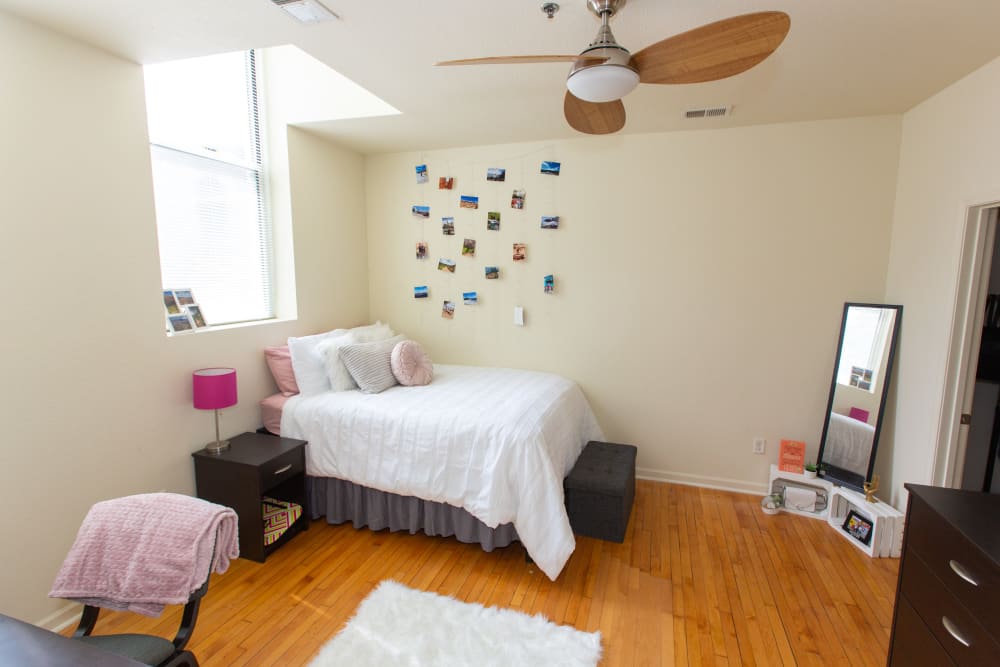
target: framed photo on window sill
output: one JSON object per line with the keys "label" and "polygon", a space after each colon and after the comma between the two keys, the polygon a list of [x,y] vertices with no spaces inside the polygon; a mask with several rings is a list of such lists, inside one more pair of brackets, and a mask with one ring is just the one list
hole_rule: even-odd
{"label": "framed photo on window sill", "polygon": [[167,319],[170,333],[175,334],[184,333],[188,333],[195,330],[195,326],[190,315],[186,312],[174,315],[168,315]]}
{"label": "framed photo on window sill", "polygon": [[185,306],[185,310],[190,317],[195,329],[207,328],[208,326],[200,307],[197,303],[192,305]]}

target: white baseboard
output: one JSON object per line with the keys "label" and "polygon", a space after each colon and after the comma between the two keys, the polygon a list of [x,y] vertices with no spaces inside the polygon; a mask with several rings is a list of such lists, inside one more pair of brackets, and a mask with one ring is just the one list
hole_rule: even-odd
{"label": "white baseboard", "polygon": [[708,488],[763,496],[768,494],[768,486],[766,482],[757,483],[734,479],[711,477],[644,468],[636,468],[636,477],[639,479]]}
{"label": "white baseboard", "polygon": [[78,621],[82,612],[82,605],[76,603],[68,602],[60,609],[34,624],[38,626],[54,632],[59,632]]}

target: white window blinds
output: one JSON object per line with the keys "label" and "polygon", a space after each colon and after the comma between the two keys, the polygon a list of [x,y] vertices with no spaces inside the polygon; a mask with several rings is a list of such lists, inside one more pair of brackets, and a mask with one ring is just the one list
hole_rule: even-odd
{"label": "white window blinds", "polygon": [[162,280],[164,289],[191,288],[208,324],[221,324],[273,318],[271,230],[267,207],[253,51],[149,66],[145,69],[155,200]]}

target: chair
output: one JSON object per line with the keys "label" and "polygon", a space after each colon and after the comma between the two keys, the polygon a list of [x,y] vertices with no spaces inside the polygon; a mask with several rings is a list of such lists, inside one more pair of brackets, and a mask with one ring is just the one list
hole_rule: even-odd
{"label": "chair", "polygon": [[[82,524],[76,540],[59,573],[50,595],[84,603],[84,610],[72,638],[153,667],[198,667],[198,660],[186,647],[193,633],[201,601],[207,592],[211,571],[224,572],[239,552],[236,534],[237,514],[230,508],[179,494],[157,493],[115,499],[95,504]],[[181,622],[173,640],[146,634],[93,634],[101,607],[132,611],[156,617],[170,604],[184,604]]]}
{"label": "chair", "polygon": [[112,653],[124,656],[153,667],[199,667],[199,663],[192,652],[184,650],[193,632],[199,609],[201,600],[208,590],[209,578],[206,578],[202,586],[192,594],[190,599],[184,606],[182,618],[175,637],[172,641],[159,636],[142,634],[126,634],[92,635],[101,607],[85,605],[80,621],[72,637]]}

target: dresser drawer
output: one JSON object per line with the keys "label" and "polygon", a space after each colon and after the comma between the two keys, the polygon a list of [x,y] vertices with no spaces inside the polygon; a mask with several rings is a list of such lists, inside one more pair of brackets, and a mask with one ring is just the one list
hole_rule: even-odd
{"label": "dresser drawer", "polygon": [[905,598],[900,598],[896,614],[890,651],[889,667],[953,667],[955,664]]}
{"label": "dresser drawer", "polygon": [[971,612],[962,605],[957,597],[949,591],[915,552],[907,551],[901,575],[901,600],[907,600],[930,631],[956,664],[960,666],[978,667],[986,665],[1000,665],[1000,647]]}
{"label": "dresser drawer", "polygon": [[303,448],[287,452],[259,466],[260,488],[265,491],[304,471],[304,463]]}
{"label": "dresser drawer", "polygon": [[[995,564],[965,538],[962,533],[948,522],[919,497],[912,497],[909,522],[907,530],[909,536],[907,548],[916,552],[931,570],[980,621],[985,627],[996,631],[1000,629],[1000,576]],[[963,579],[960,571],[979,585],[974,585]]]}

